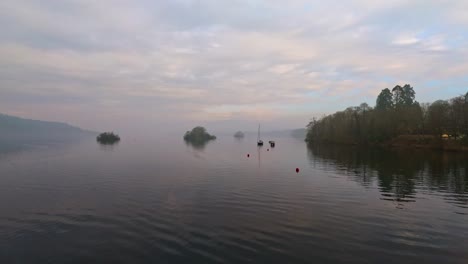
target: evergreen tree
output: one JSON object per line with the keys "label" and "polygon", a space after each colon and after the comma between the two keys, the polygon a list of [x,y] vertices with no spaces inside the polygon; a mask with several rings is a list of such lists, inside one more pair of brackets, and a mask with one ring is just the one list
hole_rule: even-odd
{"label": "evergreen tree", "polygon": [[376,102],[376,109],[379,110],[388,110],[392,108],[393,108],[393,96],[391,92],[388,88],[384,88],[378,96]]}

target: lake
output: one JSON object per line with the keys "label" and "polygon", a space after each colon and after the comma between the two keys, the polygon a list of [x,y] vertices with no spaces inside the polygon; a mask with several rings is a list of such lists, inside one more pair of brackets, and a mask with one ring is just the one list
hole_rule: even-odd
{"label": "lake", "polygon": [[291,138],[276,138],[276,148],[271,149],[266,145],[257,149],[255,138],[235,139],[231,137],[221,137],[205,145],[187,145],[180,136],[151,139],[124,137],[118,145],[101,147],[92,139],[75,143],[32,146],[17,149],[10,147],[0,151],[0,263],[380,263],[468,263],[468,157],[464,154],[409,150],[360,149],[355,147],[323,146],[308,147],[303,141]]}

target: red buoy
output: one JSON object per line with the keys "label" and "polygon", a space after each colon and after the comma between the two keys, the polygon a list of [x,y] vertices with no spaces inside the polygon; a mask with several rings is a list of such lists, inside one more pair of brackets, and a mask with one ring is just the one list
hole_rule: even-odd
{"label": "red buoy", "polygon": [[247,154],[247,157],[250,157],[250,154]]}
{"label": "red buoy", "polygon": [[296,173],[299,173],[299,168],[296,168]]}

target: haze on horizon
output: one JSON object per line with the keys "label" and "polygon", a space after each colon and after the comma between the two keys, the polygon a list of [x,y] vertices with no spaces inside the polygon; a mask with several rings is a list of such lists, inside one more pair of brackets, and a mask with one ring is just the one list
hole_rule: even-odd
{"label": "haze on horizon", "polygon": [[7,0],[0,3],[0,113],[43,120],[62,121],[91,130],[179,130],[184,131],[199,124],[219,130],[255,129],[258,122],[270,130],[304,127],[312,117],[334,112],[364,102],[374,105],[379,90],[409,83],[415,88],[417,100],[424,103],[465,94],[468,86],[468,1],[376,1],[364,0],[346,1],[266,0],[224,1],[168,0],[164,1],[102,0],[42,0]]}

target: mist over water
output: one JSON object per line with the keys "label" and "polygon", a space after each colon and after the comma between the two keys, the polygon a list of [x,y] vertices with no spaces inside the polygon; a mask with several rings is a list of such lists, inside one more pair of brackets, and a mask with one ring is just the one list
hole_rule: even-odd
{"label": "mist over water", "polygon": [[206,144],[193,145],[182,140],[182,135],[137,137],[129,135],[116,145],[104,146],[98,144],[91,138],[77,142],[4,150],[0,155],[0,263],[245,263],[416,263],[464,263],[468,257],[465,241],[468,234],[468,188],[466,154],[393,150],[366,149],[332,146],[307,146],[303,141],[287,137],[276,138],[277,146],[257,148],[254,137],[239,139],[224,135]]}

